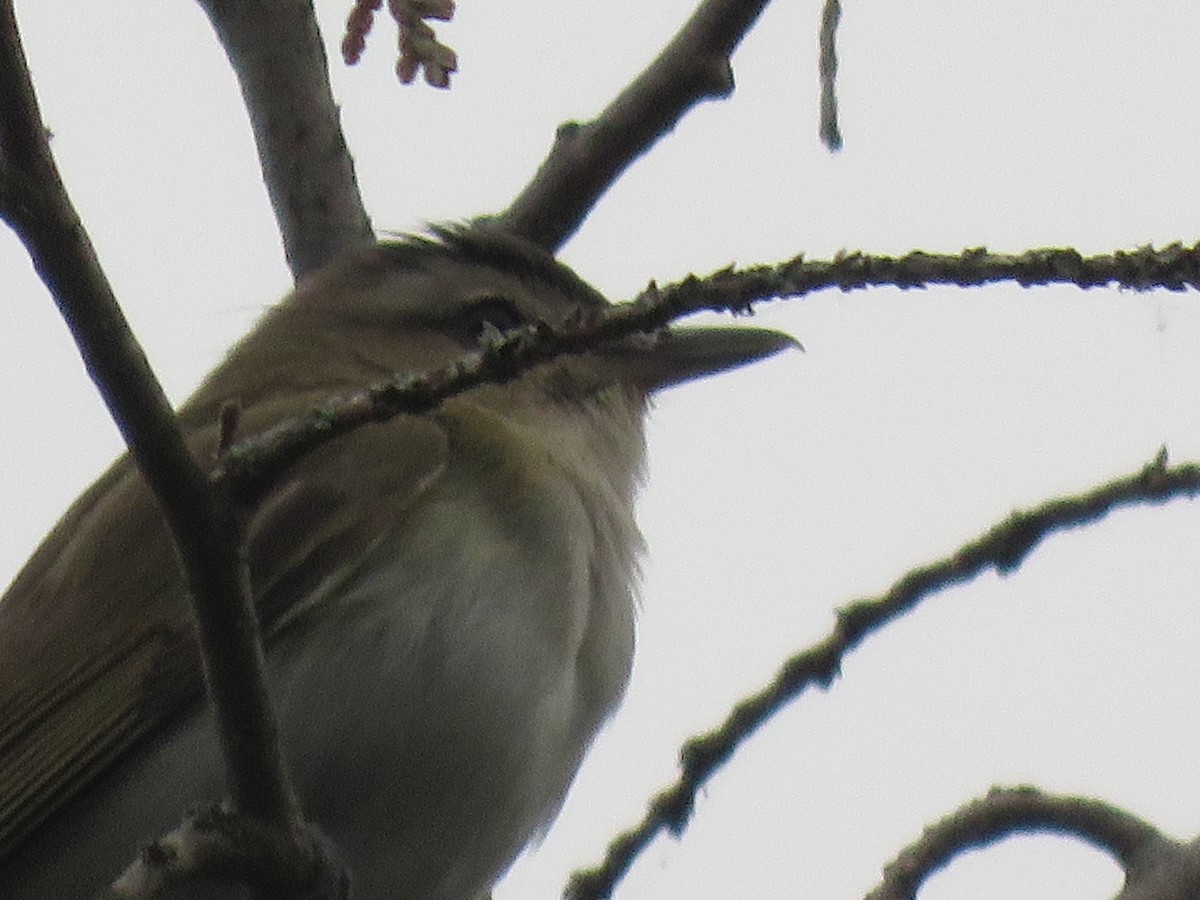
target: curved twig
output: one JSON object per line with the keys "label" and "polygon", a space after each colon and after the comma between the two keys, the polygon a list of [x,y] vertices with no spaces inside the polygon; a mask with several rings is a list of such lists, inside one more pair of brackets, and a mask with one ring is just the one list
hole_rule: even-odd
{"label": "curved twig", "polygon": [[994,843],[1015,834],[1045,832],[1078,838],[1109,852],[1129,871],[1137,867],[1137,861],[1151,855],[1158,857],[1175,854],[1182,847],[1148,823],[1126,811],[1094,798],[1053,795],[1029,786],[1008,788],[992,788],[985,797],[973,800],[926,829],[919,839],[902,851],[885,869],[881,883],[865,896],[865,900],[908,900],[916,895],[921,885],[927,878],[965,852]]}
{"label": "curved twig", "polygon": [[915,607],[922,600],[950,586],[968,581],[992,567],[1003,574],[1014,570],[1045,536],[1097,520],[1119,506],[1159,502],[1178,497],[1193,497],[1200,492],[1200,464],[1167,465],[1165,451],[1139,472],[1078,495],[1052,500],[1032,510],[1016,512],[981,537],[934,563],[908,572],[882,596],[854,602],[838,610],[835,628],[825,639],[786,661],[771,683],[756,694],[739,702],[718,729],[687,741],[680,753],[681,773],[676,783],[654,797],[642,822],[610,842],[603,864],[598,868],[575,873],[564,894],[572,900],[596,900],[610,896],[611,890],[654,836],[664,830],[678,837],[687,825],[699,789],[731,757],[740,745],[785,705],[810,688],[828,686],[839,673],[845,655],[894,618]]}

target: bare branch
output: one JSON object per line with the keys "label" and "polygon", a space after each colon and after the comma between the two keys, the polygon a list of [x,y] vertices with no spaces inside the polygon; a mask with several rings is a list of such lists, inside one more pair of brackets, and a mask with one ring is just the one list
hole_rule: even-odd
{"label": "bare branch", "polygon": [[238,78],[254,134],[265,183],[278,221],[288,263],[295,278],[324,265],[342,251],[374,241],[371,224],[363,204],[329,84],[326,56],[310,0],[198,0],[210,19]]}
{"label": "bare branch", "polygon": [[1015,834],[1036,831],[1076,837],[1112,853],[1129,872],[1137,868],[1137,860],[1152,856],[1174,855],[1185,848],[1148,823],[1126,811],[1094,798],[1052,795],[1028,786],[1011,788],[994,788],[984,797],[970,802],[925,830],[920,839],[904,849],[885,869],[882,883],[866,895],[866,900],[906,900],[915,896],[923,882],[933,873],[951,863],[956,856]]}
{"label": "bare branch", "polygon": [[298,835],[284,835],[277,829],[263,826],[262,822],[210,806],[189,813],[179,827],[140,850],[139,857],[98,900],[146,900],[169,895],[170,886],[200,880],[207,885],[253,884],[263,896],[296,900],[350,900],[350,881],[344,867],[337,861],[336,850],[321,833],[310,825]]}
{"label": "bare branch", "polygon": [[430,410],[449,397],[483,383],[509,381],[533,366],[562,355],[584,353],[611,341],[660,329],[683,316],[702,311],[746,313],[755,303],[778,297],[802,297],[819,290],[837,288],[846,291],[884,284],[908,288],[937,283],[976,285],[1013,279],[1025,286],[1055,282],[1070,283],[1086,288],[1114,283],[1135,289],[1200,287],[1200,243],[1188,249],[1175,243],[1159,251],[1149,247],[1084,258],[1074,250],[1050,249],[1034,250],[1015,256],[970,249],[956,255],[935,255],[917,251],[900,258],[853,253],[827,261],[805,261],[802,257],[774,266],[722,270],[704,278],[694,277],[660,288],[653,283],[633,302],[614,305],[604,316],[576,322],[561,331],[545,326],[515,330],[485,349],[443,369],[425,373],[410,373],[332,400],[302,418],[284,422],[265,433],[244,438],[228,448],[212,477],[228,482],[241,503],[250,505],[278,473],[320,444],[368,423]]}
{"label": "bare branch", "polygon": [[602,867],[575,873],[564,895],[576,900],[608,897],[613,887],[659,830],[679,837],[690,818],[696,795],[704,783],[730,758],[740,745],[786,704],[810,687],[827,687],[839,673],[845,655],[889,621],[916,606],[923,599],[950,586],[970,580],[991,567],[1003,574],[1010,572],[1049,534],[1097,521],[1118,506],[1161,502],[1178,497],[1193,497],[1200,492],[1200,464],[1167,465],[1165,451],[1139,472],[1079,495],[1051,500],[1036,509],[1015,513],[981,537],[935,563],[908,572],[881,597],[859,600],[839,610],[833,632],[819,643],[787,660],[769,686],[740,702],[716,730],[688,741],[681,750],[681,775],[675,784],[654,797],[642,823],[611,841]]}
{"label": "bare branch", "polygon": [[908,289],[940,284],[966,287],[1013,281],[1024,287],[1053,284],[1072,284],[1084,289],[1111,285],[1141,291],[1160,288],[1176,291],[1200,288],[1200,242],[1189,247],[1174,243],[1160,249],[1149,246],[1086,257],[1070,248],[1040,248],[1017,254],[992,253],[983,248],[969,248],[958,254],[934,254],[916,250],[900,257],[866,255],[859,252],[840,254],[831,260],[805,260],[802,255],[779,265],[722,270],[702,280],[691,279],[657,291],[660,302],[674,308],[726,310],[736,311],[772,297],[802,297],[817,291],[835,288],[845,292],[884,285]]}
{"label": "bare branch", "polygon": [[251,610],[239,528],[230,505],[192,461],[165,396],[118,305],[85,230],[69,200],[49,150],[17,30],[11,0],[0,2],[0,212],[22,239],[70,329],[89,372],[163,510],[184,562],[196,613],[207,678],[220,724],[231,793],[239,810],[283,829],[288,836],[298,833],[297,803],[284,771],[272,710],[267,698],[255,618]]}
{"label": "bare branch", "polygon": [[768,0],[705,0],[660,54],[597,118],[587,123],[567,123],[559,127],[552,150],[528,186],[499,217],[501,226],[553,252],[571,236],[600,196],[633,161],[670,130],[689,109],[703,99],[728,97],[734,87],[730,55],[766,5]]}

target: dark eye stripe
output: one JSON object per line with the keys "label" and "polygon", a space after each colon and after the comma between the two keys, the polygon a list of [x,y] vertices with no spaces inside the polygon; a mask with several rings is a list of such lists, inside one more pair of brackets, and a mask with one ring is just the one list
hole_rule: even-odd
{"label": "dark eye stripe", "polygon": [[526,320],[513,302],[503,296],[486,296],[475,301],[460,313],[455,323],[457,330],[465,342],[472,345],[477,344],[486,332],[493,329],[501,333],[505,333],[527,324]]}

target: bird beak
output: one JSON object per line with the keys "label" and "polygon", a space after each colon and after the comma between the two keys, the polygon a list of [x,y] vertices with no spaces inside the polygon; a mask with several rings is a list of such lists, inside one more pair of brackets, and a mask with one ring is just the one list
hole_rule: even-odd
{"label": "bird beak", "polygon": [[648,393],[688,381],[736,368],[774,355],[786,349],[804,349],[791,335],[765,328],[728,326],[706,327],[694,326],[665,329],[657,333],[635,336],[605,348],[600,352],[619,366],[622,379],[636,384]]}

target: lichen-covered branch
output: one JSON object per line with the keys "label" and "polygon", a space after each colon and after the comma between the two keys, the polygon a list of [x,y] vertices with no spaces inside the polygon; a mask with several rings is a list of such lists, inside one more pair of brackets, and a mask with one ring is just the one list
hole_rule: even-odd
{"label": "lichen-covered branch", "polygon": [[971,287],[1012,281],[1024,287],[1054,284],[1070,284],[1082,288],[1113,286],[1135,290],[1165,289],[1175,291],[1200,288],[1200,242],[1189,247],[1176,243],[1158,249],[1150,246],[1085,257],[1071,248],[1037,248],[1018,254],[993,253],[984,248],[969,248],[957,254],[936,254],[918,250],[899,257],[871,255],[856,251],[840,254],[830,260],[806,260],[802,255],[781,264],[722,270],[703,279],[690,279],[658,292],[658,302],[675,308],[736,310],[773,297],[801,297],[821,290],[836,289],[844,292],[872,287],[892,286],[907,289],[939,285]]}
{"label": "lichen-covered branch", "polygon": [[976,248],[954,255],[935,255],[917,251],[898,258],[852,253],[829,260],[805,261],[802,256],[778,265],[723,270],[703,278],[693,277],[660,288],[653,283],[631,303],[616,304],[603,316],[573,323],[569,329],[555,330],[545,326],[515,330],[478,353],[444,369],[426,373],[407,373],[349,396],[336,398],[303,418],[286,422],[264,434],[245,436],[226,452],[213,477],[229,481],[242,502],[249,502],[284,468],[323,442],[358,427],[402,413],[419,413],[433,408],[448,397],[483,383],[509,381],[530,367],[563,354],[581,353],[636,333],[653,332],[686,315],[700,311],[747,312],[756,303],[775,298],[800,298],[816,291],[837,288],[845,291],[885,285],[913,288],[941,282],[963,286],[1013,280],[1024,285],[1070,282],[1084,288],[1112,284],[1138,289],[1200,287],[1200,246],[1171,245],[1158,251],[1150,247],[1084,258],[1074,250],[1044,249],[1017,255],[995,254]]}

